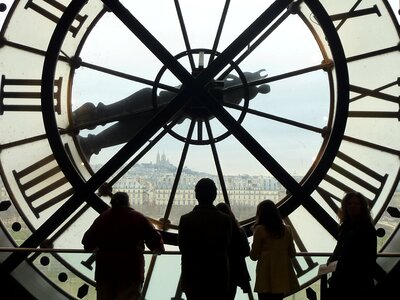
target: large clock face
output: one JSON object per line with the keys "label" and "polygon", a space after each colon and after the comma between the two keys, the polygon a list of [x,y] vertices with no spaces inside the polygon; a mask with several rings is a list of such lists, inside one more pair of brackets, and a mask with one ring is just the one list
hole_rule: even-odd
{"label": "large clock face", "polygon": [[[162,232],[170,250],[176,250],[177,225],[181,215],[193,209],[196,203],[193,192],[195,183],[202,177],[210,177],[218,184],[218,200],[229,203],[241,224],[248,227],[253,222],[256,206],[261,200],[269,198],[277,202],[286,222],[293,226],[298,252],[330,252],[334,248],[337,225],[336,211],[345,192],[355,190],[362,192],[370,200],[377,227],[385,227],[386,233],[380,241],[381,248],[396,233],[393,228],[398,222],[394,214],[387,213],[399,181],[400,128],[399,101],[399,26],[387,1],[372,0],[236,1],[138,1],[90,0],[86,2],[54,0],[23,0],[11,4],[0,35],[1,88],[0,93],[0,162],[2,178],[13,205],[0,215],[11,245],[35,248],[45,240],[56,249],[81,249],[81,235],[110,201],[106,189],[128,191],[135,208],[145,214]],[[94,258],[88,253],[15,253],[2,259],[9,272],[30,267],[41,276],[49,278],[55,289],[68,296],[90,299],[94,293]],[[179,256],[162,256],[147,260],[146,299],[159,299],[153,285],[165,277],[165,269],[176,270],[168,275],[168,284],[157,289],[170,298],[179,291]],[[306,286],[317,278],[317,265],[327,259],[298,256],[296,270],[301,283]]]}

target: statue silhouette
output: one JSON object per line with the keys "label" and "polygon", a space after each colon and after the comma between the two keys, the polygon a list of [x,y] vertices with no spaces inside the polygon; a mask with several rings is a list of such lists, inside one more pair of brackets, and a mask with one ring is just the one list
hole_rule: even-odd
{"label": "statue silhouette", "polygon": [[[96,107],[91,101],[84,104],[73,112],[73,122],[75,127],[79,127],[93,129],[98,125],[104,125],[110,122],[117,122],[97,134],[90,134],[86,137],[78,136],[78,140],[81,148],[88,161],[93,154],[98,154],[104,148],[114,146],[128,141],[156,114],[158,110],[166,105],[175,97],[177,93],[169,91],[161,91],[157,96],[155,102],[153,98],[153,90],[150,88],[143,88],[123,99],[110,105],[106,105],[100,102]],[[244,86],[241,79],[237,76],[230,74],[224,79],[222,89],[217,84],[209,91],[223,103],[238,104],[245,98],[247,93],[248,100],[252,99],[259,93],[266,94],[271,90],[268,84]],[[266,78],[267,75],[262,75],[263,69],[253,73],[249,72],[243,73],[248,83]],[[182,123],[184,119],[192,117],[190,112],[183,112],[183,114],[177,123]],[[209,120],[215,116],[209,115],[206,116]]]}

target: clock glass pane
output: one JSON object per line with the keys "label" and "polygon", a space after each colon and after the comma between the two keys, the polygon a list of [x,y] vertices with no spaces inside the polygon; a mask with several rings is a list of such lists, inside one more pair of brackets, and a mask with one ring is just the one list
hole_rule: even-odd
{"label": "clock glass pane", "polygon": [[[39,245],[37,232],[48,231],[44,244],[58,249],[80,249],[82,234],[110,199],[96,184],[101,177],[112,190],[128,192],[134,208],[146,215],[159,230],[176,237],[179,219],[196,205],[194,186],[201,177],[211,177],[218,186],[217,202],[228,202],[241,225],[251,228],[258,202],[270,198],[279,205],[286,222],[293,227],[297,251],[302,252],[331,252],[335,244],[334,232],[338,222],[336,215],[342,196],[349,190],[361,191],[370,201],[377,228],[383,228],[385,233],[379,241],[379,249],[390,248],[390,236],[398,225],[400,132],[398,68],[392,67],[400,65],[399,26],[389,5],[394,1],[371,0],[238,1],[192,0],[103,1],[90,0],[76,13],[70,13],[78,0],[5,0],[0,7],[0,127],[0,169],[2,177],[1,201],[12,200],[11,206],[0,213],[1,222],[7,233],[6,245],[19,246],[31,243]],[[74,296],[84,293],[94,298],[94,257],[91,253],[32,253],[27,257],[37,272],[51,279],[58,288]],[[146,299],[179,296],[179,255],[146,256]],[[317,278],[318,265],[326,261],[326,257],[298,256],[296,270],[301,284],[308,284]],[[48,60],[55,69],[51,87],[43,82],[53,70],[42,70]],[[47,102],[54,106],[55,124],[44,107]],[[247,261],[251,275],[255,275],[255,262]],[[166,250],[177,251],[177,247],[172,242]],[[50,134],[49,123],[57,133],[57,138]],[[89,189],[95,190],[95,197],[84,193]],[[247,299],[247,295],[239,293],[237,299]],[[53,97],[48,101],[45,95],[48,90]],[[167,280],[164,269],[172,270]],[[9,260],[5,254],[0,260]]]}

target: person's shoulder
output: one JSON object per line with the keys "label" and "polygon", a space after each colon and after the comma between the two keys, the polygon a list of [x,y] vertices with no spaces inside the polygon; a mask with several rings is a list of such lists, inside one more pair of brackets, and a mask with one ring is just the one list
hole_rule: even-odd
{"label": "person's shoulder", "polygon": [[206,207],[206,209],[205,213],[206,213],[211,216],[212,216],[217,219],[223,220],[223,222],[232,223],[232,220],[230,216],[217,209],[214,205],[213,205]]}
{"label": "person's shoulder", "polygon": [[284,227],[285,231],[292,232],[292,230],[291,226],[290,226],[286,224],[284,224]]}
{"label": "person's shoulder", "polygon": [[374,235],[376,235],[376,230],[375,226],[372,221],[368,221],[368,223],[367,221],[364,227],[366,231]]}
{"label": "person's shoulder", "polygon": [[291,239],[293,235],[293,231],[292,227],[286,224],[284,224],[284,233],[285,235],[290,237]]}
{"label": "person's shoulder", "polygon": [[191,212],[188,212],[184,214],[182,214],[180,218],[182,219],[186,219],[191,217],[192,215],[193,217],[194,211],[189,211]]}
{"label": "person's shoulder", "polygon": [[99,221],[106,218],[112,214],[113,212],[114,211],[110,208],[107,209],[98,215],[96,219],[95,220],[95,221]]}
{"label": "person's shoulder", "polygon": [[267,232],[265,227],[262,225],[256,225],[254,228],[253,233],[256,234],[256,233],[259,234],[266,234],[266,232]]}
{"label": "person's shoulder", "polygon": [[126,207],[128,208],[123,208],[121,211],[121,213],[132,216],[133,217],[140,219],[147,219],[145,215],[142,213],[138,211],[131,207]]}
{"label": "person's shoulder", "polygon": [[179,225],[180,228],[188,226],[191,222],[195,217],[194,216],[193,211],[186,213],[180,216]]}
{"label": "person's shoulder", "polygon": [[219,214],[221,218],[227,220],[224,222],[227,222],[231,224],[232,224],[232,218],[228,215],[222,212],[218,211]]}

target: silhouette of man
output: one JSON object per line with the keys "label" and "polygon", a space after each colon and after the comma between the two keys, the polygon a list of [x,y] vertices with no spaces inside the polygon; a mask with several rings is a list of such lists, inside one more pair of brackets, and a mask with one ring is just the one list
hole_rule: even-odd
{"label": "silhouette of man", "polygon": [[151,250],[159,254],[164,251],[163,240],[158,232],[145,216],[130,207],[128,194],[123,192],[116,192],[111,199],[111,207],[96,218],[91,226],[84,235],[82,241],[85,250],[96,251],[96,263],[95,278],[97,285],[97,300],[122,299],[139,300],[143,281],[144,281],[144,257],[143,252],[146,246]]}
{"label": "silhouette of man", "polygon": [[214,182],[211,179],[203,178],[195,185],[195,193],[198,204],[192,211],[180,217],[178,240],[181,253],[181,277],[182,289],[188,300],[217,300],[226,299],[229,282],[229,266],[228,257],[229,247],[231,240],[231,221],[229,216],[219,211],[213,204],[217,194],[217,189]]}

